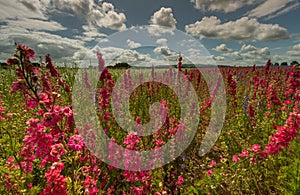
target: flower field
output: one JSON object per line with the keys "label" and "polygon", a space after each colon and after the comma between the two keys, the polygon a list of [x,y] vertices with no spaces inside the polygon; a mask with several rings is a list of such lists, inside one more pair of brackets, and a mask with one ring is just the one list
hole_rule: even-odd
{"label": "flower field", "polygon": [[[133,171],[145,162],[137,157],[120,153],[115,148],[116,144],[131,151],[157,150],[164,145],[182,129],[180,119],[179,99],[170,87],[158,82],[147,82],[134,89],[129,98],[129,110],[133,121],[137,128],[150,121],[149,107],[157,101],[164,108],[158,111],[165,120],[161,127],[152,135],[138,136],[132,132],[127,132],[119,126],[114,117],[111,103],[113,90],[118,78],[123,75],[126,84],[121,89],[132,87],[130,71],[106,68],[102,56],[98,53],[98,68],[102,73],[98,81],[96,93],[88,95],[94,102],[98,121],[103,128],[103,133],[111,139],[100,147],[108,154],[104,157],[108,163],[103,162],[90,148],[97,145],[97,132],[87,123],[78,128],[75,122],[76,114],[72,105],[75,79],[80,79],[88,89],[92,87],[87,74],[75,78],[78,68],[56,67],[48,54],[45,61],[40,68],[31,63],[35,54],[31,48],[20,44],[16,48],[16,54],[7,61],[9,67],[0,69],[0,194],[51,194],[55,195],[66,194],[186,194],[296,194],[300,192],[300,68],[298,64],[292,67],[272,67],[269,60],[264,67],[220,67],[226,91],[223,95],[226,102],[226,114],[221,133],[216,142],[207,154],[200,156],[198,154],[201,143],[206,133],[206,129],[211,119],[211,106],[215,96],[209,93],[208,87],[216,89],[220,87],[219,80],[214,83],[207,83],[197,68],[182,69],[179,58],[179,70],[192,85],[198,97],[198,111],[200,116],[196,132],[188,147],[178,157],[174,151],[182,146],[178,143],[173,143],[168,150],[171,154],[172,161],[158,168],[139,171]],[[123,170],[114,166],[121,158],[125,159],[122,163]],[[171,78],[174,74],[166,69],[162,69],[164,75]],[[114,96],[116,102],[121,102],[123,97]],[[152,164],[158,163],[159,158],[153,157]],[[122,104],[114,106],[122,110]],[[188,112],[187,117],[193,117]]]}

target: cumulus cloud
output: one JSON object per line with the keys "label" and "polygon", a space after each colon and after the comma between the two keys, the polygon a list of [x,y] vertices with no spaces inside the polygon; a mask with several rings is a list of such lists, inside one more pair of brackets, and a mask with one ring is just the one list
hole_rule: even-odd
{"label": "cumulus cloud", "polygon": [[185,28],[186,32],[194,36],[199,36],[200,39],[205,38],[222,39],[226,40],[247,41],[275,41],[289,38],[288,32],[286,28],[282,27],[277,24],[265,24],[258,22],[255,18],[251,19],[247,17],[243,17],[235,21],[231,21],[224,23],[219,19],[215,16],[205,17],[200,21],[198,21],[193,24],[186,25]]}
{"label": "cumulus cloud", "polygon": [[129,48],[133,49],[136,48],[141,47],[141,44],[139,43],[137,43],[129,39],[128,38],[127,43],[129,47]]}
{"label": "cumulus cloud", "polygon": [[295,45],[289,50],[287,52],[288,55],[294,57],[299,57],[300,55],[300,44],[296,44],[298,45]]}
{"label": "cumulus cloud", "polygon": [[217,61],[225,61],[225,57],[223,56],[213,56],[213,59]]}
{"label": "cumulus cloud", "polygon": [[248,45],[244,44],[239,51],[230,52],[222,54],[223,57],[227,57],[225,58],[231,63],[238,63],[241,65],[250,65],[254,63],[262,64],[271,57],[271,53],[268,47],[259,48],[252,45]]}
{"label": "cumulus cloud", "polygon": [[168,62],[162,58],[155,58],[149,54],[143,54],[139,52],[136,50],[125,49],[114,47],[108,47],[100,49],[102,53],[105,61],[110,62],[109,64],[112,65],[123,62],[130,64],[132,66],[148,66],[148,67],[153,65],[155,66],[160,65],[164,65]]}
{"label": "cumulus cloud", "polygon": [[167,47],[156,47],[153,51],[155,52],[153,53],[160,54],[166,56],[177,55],[175,56],[179,55],[177,53],[172,51]]}
{"label": "cumulus cloud", "polygon": [[99,4],[95,4],[94,0],[67,0],[69,1],[61,0],[53,0],[53,4],[56,8],[60,9],[64,9],[64,8],[72,10],[78,17],[86,19],[86,21],[90,24],[94,24],[100,26],[98,27],[102,27],[109,28],[115,30],[122,30],[126,29],[126,24],[125,26],[126,18],[126,17],[124,13],[120,13],[116,12],[114,7],[113,4],[105,2],[99,2]]}
{"label": "cumulus cloud", "polygon": [[233,58],[231,59],[238,60],[239,61],[243,59],[243,58],[240,52],[236,51],[235,51],[231,53],[227,53],[223,54],[223,56]]}
{"label": "cumulus cloud", "polygon": [[152,16],[150,20],[150,24],[158,25],[172,28],[176,28],[176,24],[177,22],[173,15],[172,10],[173,9],[169,8],[162,7],[159,11],[155,12],[153,16]]}
{"label": "cumulus cloud", "polygon": [[163,38],[159,38],[161,39],[157,39],[156,44],[164,46],[168,45],[167,44],[167,39]]}
{"label": "cumulus cloud", "polygon": [[163,56],[162,57],[162,59],[171,63],[176,64],[177,62],[178,57],[178,53],[170,50],[167,46],[163,46],[159,47],[156,47],[153,51],[155,54]]}
{"label": "cumulus cloud", "polygon": [[247,51],[245,52],[252,51],[256,51],[257,49],[255,46],[251,45],[249,45],[243,44],[241,48],[241,51]]}
{"label": "cumulus cloud", "polygon": [[89,22],[94,23],[100,27],[111,28],[109,29],[116,30],[125,30],[126,28],[125,21],[126,23],[126,17],[124,13],[118,13],[114,11],[110,10],[112,11],[104,12],[103,14],[103,10],[99,9],[95,9],[91,11],[91,16],[90,14]]}
{"label": "cumulus cloud", "polygon": [[233,50],[229,48],[225,45],[227,44],[222,44],[220,45],[215,48],[212,49],[219,52],[229,52]]}

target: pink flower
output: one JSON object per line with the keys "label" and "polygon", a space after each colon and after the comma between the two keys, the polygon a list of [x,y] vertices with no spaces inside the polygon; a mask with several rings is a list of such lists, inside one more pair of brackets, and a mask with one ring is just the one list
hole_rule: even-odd
{"label": "pink flower", "polygon": [[135,195],[142,195],[143,193],[143,189],[141,188],[139,188],[135,186],[133,186],[133,190]]}
{"label": "pink flower", "polygon": [[16,65],[20,63],[20,61],[17,57],[13,56],[14,57],[9,58],[6,63],[8,64],[6,65],[13,66],[11,65]]}
{"label": "pink flower", "polygon": [[268,112],[266,113],[265,114],[266,117],[270,117],[270,113]]}
{"label": "pink flower", "polygon": [[58,159],[62,158],[60,157],[65,154],[65,150],[62,144],[60,142],[59,144],[55,144],[51,146],[51,150],[50,155],[53,157],[57,157]]}
{"label": "pink flower", "polygon": [[236,155],[235,154],[232,158],[232,161],[236,163],[241,159]]}
{"label": "pink flower", "polygon": [[64,167],[64,164],[60,162],[58,163],[53,163],[49,170],[45,173],[45,177],[47,180],[47,184],[43,191],[42,190],[41,195],[56,194],[63,195],[67,195],[67,189],[66,180],[64,176],[60,174]]}
{"label": "pink flower", "polygon": [[208,177],[211,177],[213,173],[213,170],[211,169],[207,171]]}
{"label": "pink flower", "polygon": [[137,146],[138,146],[139,140],[138,136],[134,133],[129,133],[126,138],[125,138],[123,143],[124,143],[125,146],[127,146],[127,148],[132,149]]}
{"label": "pink flower", "polygon": [[60,77],[60,74],[55,67],[52,62],[52,58],[51,60],[49,53],[47,56],[46,54],[46,68],[49,69],[50,72],[52,77]]}
{"label": "pink flower", "polygon": [[155,144],[158,146],[161,146],[165,144],[166,143],[162,140],[155,140]]}
{"label": "pink flower", "polygon": [[216,163],[213,159],[210,164],[211,167],[213,167],[217,164]]}
{"label": "pink flower", "polygon": [[256,164],[257,163],[256,156],[252,156],[251,158],[251,162],[252,164]]}
{"label": "pink flower", "polygon": [[242,157],[248,157],[249,155],[249,154],[248,150],[243,150],[243,152],[239,155]]}
{"label": "pink flower", "polygon": [[84,182],[85,191],[88,193],[86,194],[95,195],[97,194],[99,190],[96,188],[97,180],[94,179],[89,176],[86,176],[86,178]]}
{"label": "pink flower", "polygon": [[22,51],[22,53],[26,55],[24,56],[28,59],[32,58],[33,59],[35,60],[35,56],[34,58],[35,53],[34,50],[27,46],[22,44],[18,44],[17,47],[17,49]]}
{"label": "pink flower", "polygon": [[84,141],[83,143],[83,138],[79,135],[73,135],[69,140],[68,144],[66,145],[72,149],[76,150],[74,151],[79,151],[83,149],[85,145]]}
{"label": "pink flower", "polygon": [[255,144],[251,147],[251,151],[254,152],[260,152],[260,145],[259,144]]}
{"label": "pink flower", "polygon": [[26,106],[28,110],[31,109],[36,108],[38,105],[38,101],[37,100],[32,98],[29,98],[25,100],[26,102]]}
{"label": "pink flower", "polygon": [[265,152],[261,152],[260,154],[260,158],[263,158],[264,159],[268,157],[268,154]]}
{"label": "pink flower", "polygon": [[183,182],[184,184],[184,179],[182,175],[181,174],[178,178],[177,182],[176,183],[176,184],[181,185]]}
{"label": "pink flower", "polygon": [[287,100],[283,102],[285,103],[284,104],[288,105],[292,104],[292,101],[288,100]]}
{"label": "pink flower", "polygon": [[287,90],[285,93],[284,91],[284,95],[289,95],[293,93],[293,91],[294,90],[291,89]]}

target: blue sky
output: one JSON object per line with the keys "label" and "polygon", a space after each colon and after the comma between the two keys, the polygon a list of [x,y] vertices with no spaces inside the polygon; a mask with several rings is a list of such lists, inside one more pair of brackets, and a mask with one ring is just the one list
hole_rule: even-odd
{"label": "blue sky", "polygon": [[[113,33],[129,31],[139,26],[148,25],[155,25],[166,26],[172,30],[176,29],[194,37],[194,41],[200,41],[207,50],[211,58],[215,60],[217,64],[244,65],[250,65],[254,64],[263,65],[267,59],[280,63],[284,61],[290,62],[294,60],[300,61],[300,30],[299,26],[300,10],[300,0],[294,0],[179,0],[108,0],[104,1],[84,0],[0,0],[0,32],[0,56],[1,62],[10,57],[14,50],[14,42],[24,43],[36,50],[38,56],[50,53],[56,62],[77,62],[84,58],[89,50],[98,44],[100,46],[106,42]],[[150,51],[148,56],[143,49],[136,49],[145,45],[135,40],[134,36],[119,45],[126,44],[130,50],[125,52],[132,61],[135,57],[140,61],[144,59],[151,60],[150,52],[164,56],[173,57],[178,54],[169,47],[170,41],[159,38],[157,47]],[[124,52],[118,48],[108,47],[107,52]]]}

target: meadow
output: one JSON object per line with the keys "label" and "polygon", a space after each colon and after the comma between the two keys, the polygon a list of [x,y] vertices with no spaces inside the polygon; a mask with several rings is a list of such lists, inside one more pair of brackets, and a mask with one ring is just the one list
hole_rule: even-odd
{"label": "meadow", "polygon": [[[17,45],[15,55],[7,61],[9,66],[0,70],[0,194],[124,194],[286,194],[296,194],[300,192],[300,138],[299,134],[300,124],[300,65],[288,67],[272,67],[269,60],[264,67],[223,67],[219,68],[223,78],[226,94],[220,94],[226,98],[226,112],[221,134],[209,152],[203,156],[197,155],[211,118],[211,105],[215,95],[209,93],[208,87],[216,89],[220,86],[217,82],[208,84],[197,68],[180,69],[191,84],[197,94],[200,117],[196,133],[187,148],[178,157],[173,152],[174,158],[170,163],[152,170],[135,171],[129,170],[142,160],[127,155],[123,165],[125,169],[120,169],[103,162],[88,148],[97,143],[97,135],[88,124],[77,127],[74,121],[75,114],[72,105],[72,97],[74,82],[79,78],[89,90],[91,84],[86,75],[75,78],[78,68],[56,67],[48,54],[40,68],[31,64],[35,52],[27,46]],[[179,99],[171,88],[159,82],[147,82],[133,89],[129,97],[129,109],[133,123],[137,125],[145,124],[150,121],[149,107],[156,102],[160,102],[168,112],[164,124],[154,135],[138,136],[133,133],[127,133],[116,121],[112,112],[111,97],[117,79],[123,75],[125,84],[122,89],[127,89],[134,85],[126,80],[132,75],[124,69],[114,69],[106,68],[100,54],[98,69],[103,72],[98,80],[96,93],[88,96],[94,101],[99,123],[101,123],[104,133],[110,138],[101,149],[109,152],[104,158],[112,164],[122,157],[114,148],[114,142],[130,150],[140,151],[157,149],[167,143],[180,128],[180,109]],[[172,76],[169,69],[162,69],[163,74]],[[180,143],[176,143],[168,150],[175,151]],[[123,105],[116,105],[121,109]]]}

